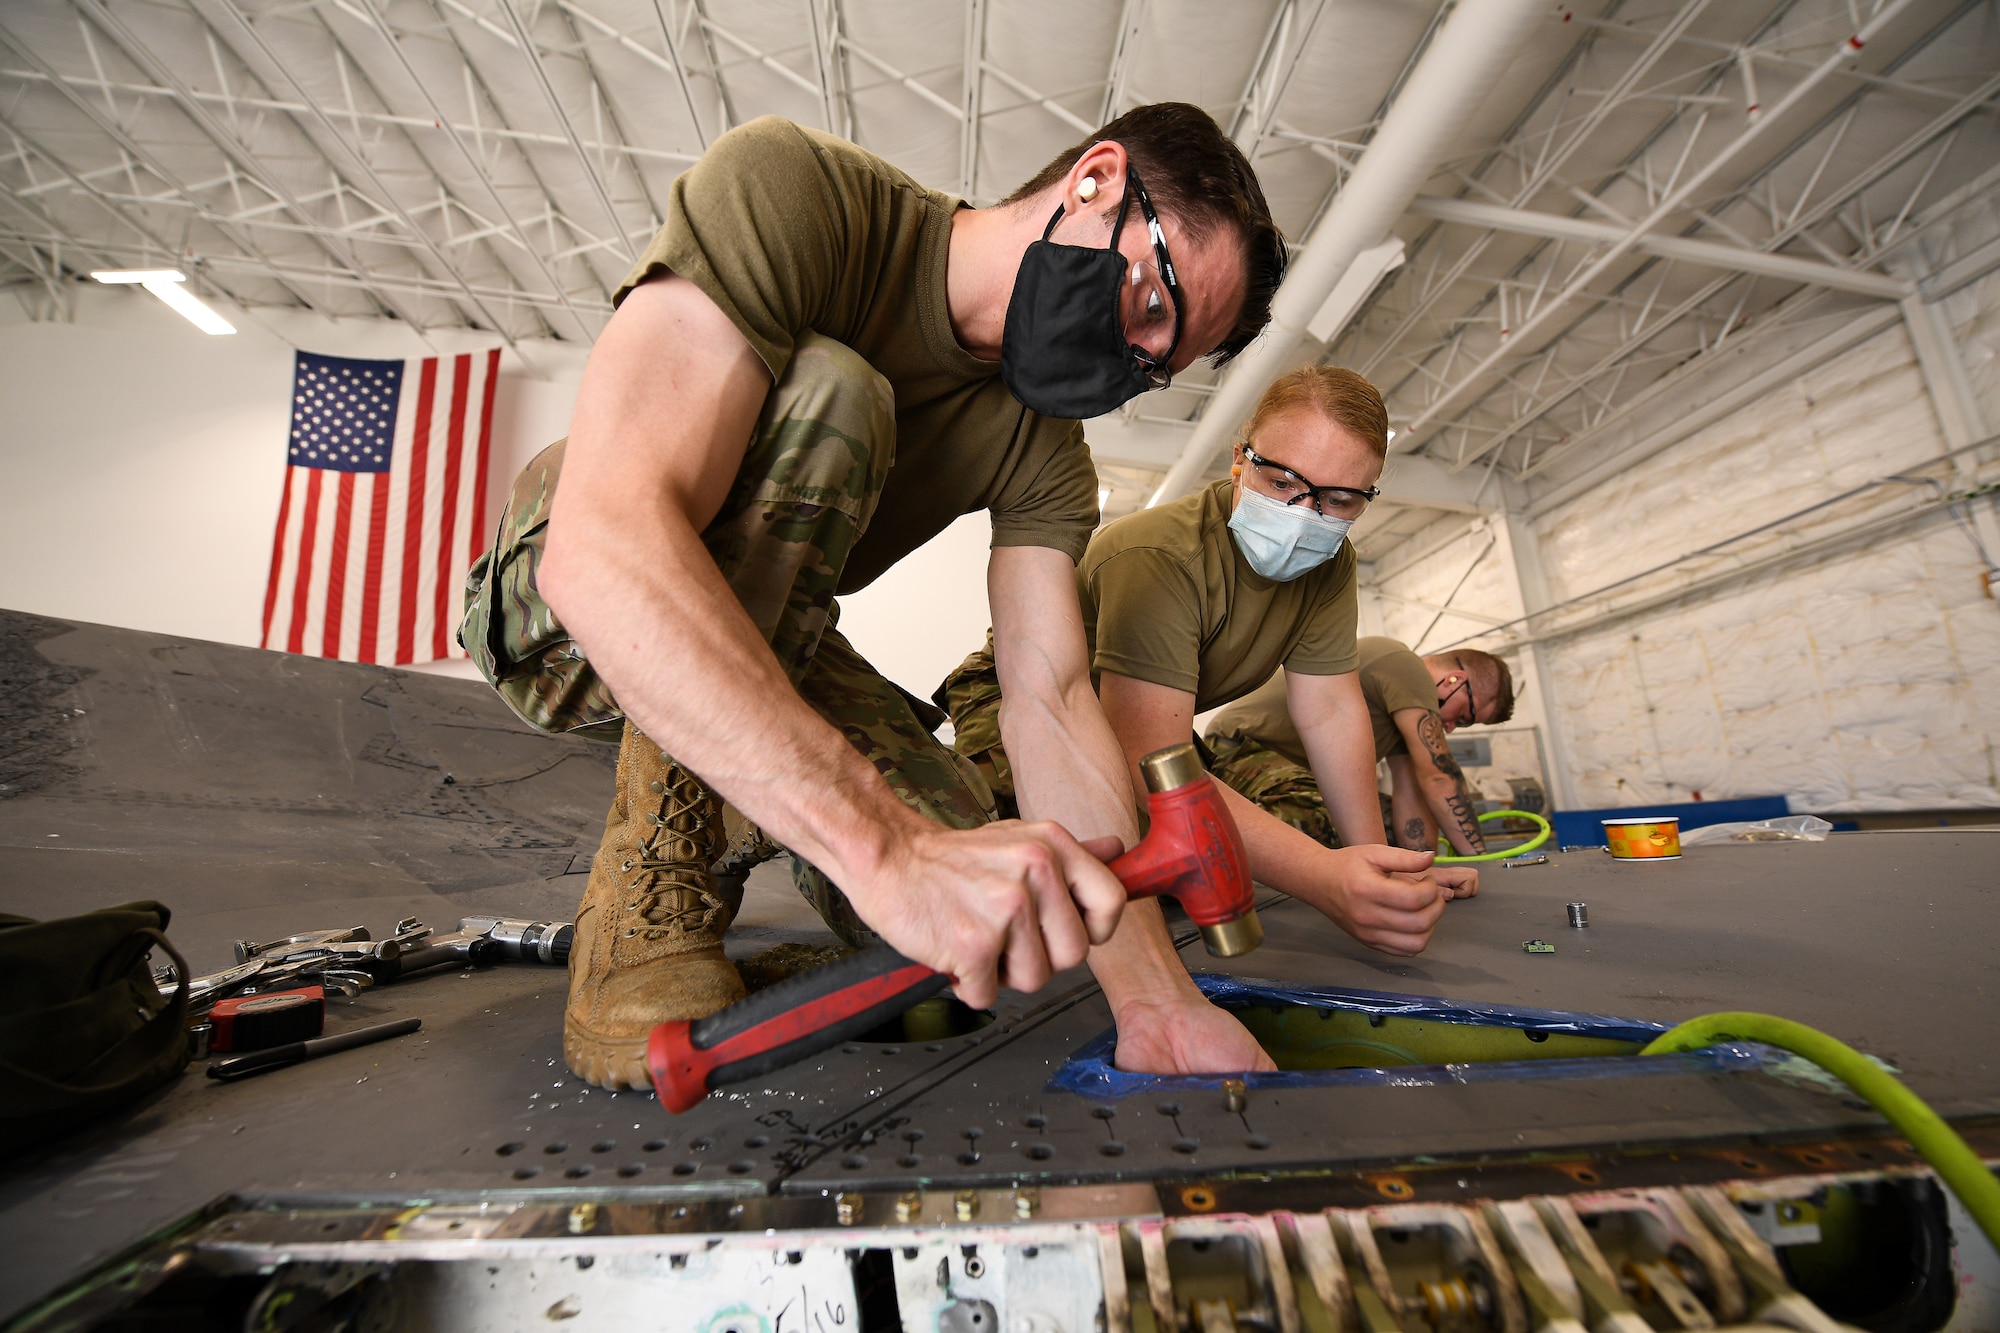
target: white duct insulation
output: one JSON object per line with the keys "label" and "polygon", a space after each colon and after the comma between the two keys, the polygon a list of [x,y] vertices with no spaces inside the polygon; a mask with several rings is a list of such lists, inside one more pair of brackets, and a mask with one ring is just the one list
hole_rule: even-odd
{"label": "white duct insulation", "polygon": [[[1542,640],[1577,802],[1582,808],[1784,794],[1798,812],[2000,807],[2000,612],[1973,541],[1948,511],[1936,509],[1870,542],[1766,569],[1595,628],[1589,602],[1537,624],[1566,629]],[[1545,516],[1535,524],[1551,594],[1558,605],[1888,474],[1921,468],[1961,490],[1993,476],[1995,448],[1980,450],[1978,479],[1935,464],[1947,447],[1906,327],[1902,323]],[[1453,606],[1500,620],[1522,613],[1503,523],[1485,523],[1404,571],[1393,571],[1379,585],[1385,632],[1413,643],[1433,616],[1463,576]],[[2000,423],[2000,274],[1991,274],[1948,299],[1944,313],[1987,421]],[[1838,507],[1842,523],[1928,497],[1919,487],[1887,486]],[[1448,613],[1427,636],[1427,651],[1482,632],[1488,625]],[[1721,563],[1706,559],[1637,586],[1650,594],[1718,571]],[[1988,213],[1958,254],[2000,230],[2000,219]],[[1457,517],[1412,540],[1432,544],[1466,521]],[[1735,554],[1752,559],[1774,549],[1776,538],[1748,543]],[[1468,578],[1467,567],[1488,540],[1488,525],[1497,540]],[[1507,652],[1519,672],[1527,654]],[[1630,602],[1623,589],[1604,605]]]}

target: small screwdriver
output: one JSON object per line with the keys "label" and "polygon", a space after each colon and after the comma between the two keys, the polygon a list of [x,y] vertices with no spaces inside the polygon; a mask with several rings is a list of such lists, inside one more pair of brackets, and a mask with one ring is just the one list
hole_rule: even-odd
{"label": "small screwdriver", "polygon": [[381,1040],[416,1032],[421,1028],[421,1018],[408,1018],[335,1035],[311,1039],[256,1051],[212,1062],[207,1069],[207,1076],[214,1079],[228,1080],[280,1066],[292,1064]]}

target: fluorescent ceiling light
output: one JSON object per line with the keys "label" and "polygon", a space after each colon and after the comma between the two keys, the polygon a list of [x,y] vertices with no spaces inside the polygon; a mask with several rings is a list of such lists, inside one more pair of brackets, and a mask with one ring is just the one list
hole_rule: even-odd
{"label": "fluorescent ceiling light", "polygon": [[109,285],[134,284],[142,286],[204,332],[213,335],[225,335],[237,333],[235,327],[183,287],[186,276],[176,269],[98,271],[91,275],[96,281]]}

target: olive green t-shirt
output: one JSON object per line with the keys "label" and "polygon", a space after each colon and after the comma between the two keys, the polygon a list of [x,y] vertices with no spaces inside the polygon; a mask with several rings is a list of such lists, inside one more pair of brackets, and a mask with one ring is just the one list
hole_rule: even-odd
{"label": "olive green t-shirt", "polygon": [[1352,546],[1345,543],[1334,559],[1287,583],[1264,579],[1245,562],[1228,530],[1232,484],[1225,478],[1179,500],[1117,520],[1095,535],[1079,568],[1080,594],[1094,673],[1110,671],[1193,694],[1197,713],[1231,702],[1255,688],[1280,666],[1311,675],[1337,675],[1356,669],[1356,564]]}
{"label": "olive green t-shirt", "polygon": [[[1421,657],[1396,640],[1378,635],[1361,638],[1357,645],[1359,683],[1370,714],[1376,759],[1407,752],[1407,745],[1393,718],[1397,711],[1414,707],[1438,712],[1436,685]],[[1311,764],[1290,714],[1284,675],[1278,674],[1211,720],[1206,732],[1210,737],[1247,737],[1301,765]]]}
{"label": "olive green t-shirt", "polygon": [[1098,520],[1095,471],[1078,422],[1038,416],[1014,399],[999,376],[999,363],[976,359],[955,340],[945,295],[949,237],[958,200],[920,185],[907,174],[848,142],[766,115],[722,136],[671,188],[665,223],[613,299],[668,270],[692,281],[732,320],[777,380],[785,374],[799,337],[810,329],[851,347],[887,379],[895,395],[896,456],[878,506],[840,575],[837,592],[854,592],[966,513],[991,510],[994,546],[1047,546],[1079,559]]}

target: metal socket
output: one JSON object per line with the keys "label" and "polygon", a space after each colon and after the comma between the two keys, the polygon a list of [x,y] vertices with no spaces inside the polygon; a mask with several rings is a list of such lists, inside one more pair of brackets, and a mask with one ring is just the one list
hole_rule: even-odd
{"label": "metal socket", "polygon": [[1580,902],[1566,904],[1567,921],[1571,927],[1580,929],[1588,927],[1587,904]]}

